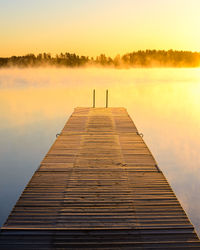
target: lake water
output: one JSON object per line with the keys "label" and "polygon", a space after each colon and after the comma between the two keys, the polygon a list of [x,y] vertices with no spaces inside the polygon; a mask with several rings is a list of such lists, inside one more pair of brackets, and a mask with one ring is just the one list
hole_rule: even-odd
{"label": "lake water", "polygon": [[105,106],[105,90],[109,89],[109,106],[126,107],[140,132],[144,133],[144,139],[157,161],[160,168],[164,173],[197,231],[200,235],[200,102],[200,69],[102,69],[88,68],[82,69],[48,68],[40,69],[0,69],[0,205],[0,225],[2,225],[21,193],[42,159],[55,139],[56,134],[60,132],[69,116],[73,112],[73,108],[79,106],[92,106],[92,90],[96,88],[96,106]]}

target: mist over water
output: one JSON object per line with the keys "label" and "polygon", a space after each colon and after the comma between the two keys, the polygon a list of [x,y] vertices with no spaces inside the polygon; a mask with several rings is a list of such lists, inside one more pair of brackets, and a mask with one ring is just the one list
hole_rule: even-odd
{"label": "mist over water", "polygon": [[23,69],[11,68],[0,70],[0,190],[0,226],[4,222],[13,206],[42,159],[55,139],[55,135],[60,131],[76,106],[92,106],[92,90],[96,88],[96,106],[105,106],[105,90],[109,89],[109,106],[125,107],[133,119],[139,131],[144,134],[144,139],[157,161],[160,168],[165,175],[198,233],[200,233],[200,152],[200,69],[196,68],[192,69],[155,68],[149,69],[125,69],[81,68],[77,69],[55,68],[29,68]]}

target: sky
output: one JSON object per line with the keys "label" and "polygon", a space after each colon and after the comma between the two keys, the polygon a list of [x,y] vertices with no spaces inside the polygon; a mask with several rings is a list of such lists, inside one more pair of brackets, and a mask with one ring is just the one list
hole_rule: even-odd
{"label": "sky", "polygon": [[118,54],[123,54],[137,50],[154,49],[166,49],[200,51],[200,34],[199,30],[200,24],[200,0],[0,0],[0,57],[24,55],[30,53],[48,52],[54,55],[61,52],[65,52],[76,53],[81,55],[96,56],[102,53],[112,57]]}

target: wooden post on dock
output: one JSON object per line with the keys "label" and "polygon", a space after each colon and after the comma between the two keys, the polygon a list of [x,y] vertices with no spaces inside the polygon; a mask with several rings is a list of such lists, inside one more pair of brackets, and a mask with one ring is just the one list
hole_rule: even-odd
{"label": "wooden post on dock", "polygon": [[108,108],[108,90],[106,90],[106,108]]}
{"label": "wooden post on dock", "polygon": [[93,91],[93,108],[95,108],[95,88]]}

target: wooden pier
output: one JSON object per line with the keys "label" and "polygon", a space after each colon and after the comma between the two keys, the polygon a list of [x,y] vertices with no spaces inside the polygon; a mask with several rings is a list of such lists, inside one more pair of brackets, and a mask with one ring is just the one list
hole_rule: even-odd
{"label": "wooden pier", "polygon": [[151,153],[138,132],[126,109],[122,108],[76,108],[37,170],[26,187],[1,230],[0,239],[0,249],[129,249],[200,249],[200,242],[192,225],[163,174],[159,169]]}

